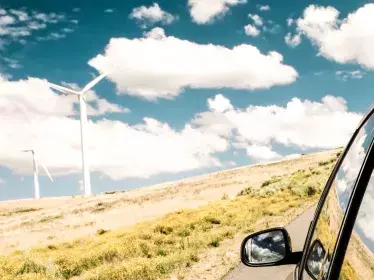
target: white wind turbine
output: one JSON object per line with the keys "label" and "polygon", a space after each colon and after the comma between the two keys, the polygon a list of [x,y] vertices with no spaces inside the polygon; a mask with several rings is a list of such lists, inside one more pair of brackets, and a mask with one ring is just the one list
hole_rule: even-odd
{"label": "white wind turbine", "polygon": [[85,195],[92,195],[91,188],[89,168],[89,163],[87,159],[87,147],[86,140],[87,118],[87,107],[85,95],[87,91],[94,87],[100,80],[107,76],[107,73],[104,73],[93,80],[89,83],[80,91],[73,90],[68,88],[53,84],[48,82],[48,85],[52,88],[60,92],[67,94],[72,94],[77,96],[79,101],[80,107],[80,113],[81,135],[82,162],[83,175],[84,187],[85,191]]}
{"label": "white wind turbine", "polygon": [[42,167],[52,182],[53,182],[53,180],[47,168],[43,165],[41,161],[37,159],[37,156],[35,150],[31,149],[29,150],[22,150],[22,152],[30,152],[32,153],[33,161],[33,165],[34,183],[34,195],[35,199],[39,199],[40,197],[40,192],[38,176],[38,165],[42,166]]}

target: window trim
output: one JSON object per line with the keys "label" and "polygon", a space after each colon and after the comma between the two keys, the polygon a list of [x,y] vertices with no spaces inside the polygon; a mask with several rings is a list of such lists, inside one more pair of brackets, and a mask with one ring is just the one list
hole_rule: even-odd
{"label": "window trim", "polygon": [[[328,179],[317,206],[314,217],[310,224],[306,239],[305,240],[303,248],[303,255],[300,264],[298,274],[298,279],[303,279],[303,274],[307,262],[307,258],[311,245],[313,235],[321,212],[332,185],[341,166],[341,165],[345,158],[353,143],[362,127],[367,123],[370,118],[374,113],[374,105],[366,115],[361,121],[352,135],[349,141],[343,150]],[[344,227],[345,216],[347,215],[350,210],[348,206],[350,206],[350,202],[349,202],[340,229]],[[359,181],[357,176],[352,192],[351,199]],[[330,269],[333,265],[335,254],[332,255]],[[337,245],[339,240],[339,233],[336,240],[337,240],[335,245]],[[370,149],[366,157],[367,159],[371,150]],[[336,271],[334,268],[334,273]],[[339,272],[340,274],[340,267]]]}
{"label": "window trim", "polygon": [[345,258],[345,254],[349,244],[350,239],[356,220],[358,214],[365,194],[373,172],[374,164],[374,138],[369,147],[367,156],[364,161],[357,180],[355,187],[353,191],[347,207],[347,211],[345,217],[344,215],[343,221],[332,256],[332,260],[327,275],[327,279],[338,279],[340,275],[341,268],[343,264]]}

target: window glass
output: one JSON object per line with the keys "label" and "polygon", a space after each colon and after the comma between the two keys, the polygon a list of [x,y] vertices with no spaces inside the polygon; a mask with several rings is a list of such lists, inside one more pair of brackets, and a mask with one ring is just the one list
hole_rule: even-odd
{"label": "window glass", "polygon": [[374,279],[374,173],[372,175],[362,202],[349,243],[343,264],[339,279],[344,280],[353,280]]}
{"label": "window glass", "polygon": [[[320,276],[328,271],[331,259],[343,218],[354,186],[360,170],[368,151],[368,149],[373,139],[374,117],[372,116],[366,124],[362,127],[342,163],[332,184],[323,206],[310,244],[314,246],[317,240],[319,245],[325,254],[309,254],[306,264],[303,274],[303,279],[316,279]],[[313,263],[313,269],[308,269],[308,263]],[[374,233],[374,221],[372,221],[372,228]],[[315,251],[313,247],[309,251]]]}

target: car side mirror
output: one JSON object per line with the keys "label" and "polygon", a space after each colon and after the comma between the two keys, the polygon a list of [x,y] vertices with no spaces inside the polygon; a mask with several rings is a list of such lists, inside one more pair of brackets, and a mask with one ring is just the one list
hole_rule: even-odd
{"label": "car side mirror", "polygon": [[284,264],[296,264],[301,258],[303,252],[292,253],[291,242],[288,232],[283,228],[273,228],[248,235],[243,241],[241,247],[241,261],[246,265],[252,267],[274,266]]}
{"label": "car side mirror", "polygon": [[313,243],[309,254],[307,260],[306,270],[310,277],[315,280],[317,279],[322,269],[324,274],[325,273],[326,273],[325,269],[321,266],[325,263],[325,266],[329,267],[330,257],[327,255],[326,257],[326,251],[319,239],[316,239]]}

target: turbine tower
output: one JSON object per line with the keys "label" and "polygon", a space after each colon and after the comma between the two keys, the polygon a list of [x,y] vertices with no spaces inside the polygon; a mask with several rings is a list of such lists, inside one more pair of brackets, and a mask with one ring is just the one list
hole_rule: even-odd
{"label": "turbine tower", "polygon": [[107,73],[104,73],[93,80],[84,87],[81,91],[77,91],[48,82],[48,85],[52,88],[60,92],[67,94],[73,94],[77,96],[79,101],[80,107],[80,116],[81,138],[82,162],[83,176],[85,195],[91,195],[92,193],[91,188],[89,168],[89,163],[87,159],[87,147],[86,140],[87,118],[87,108],[85,95],[87,91],[94,87],[100,80],[107,76]]}
{"label": "turbine tower", "polygon": [[35,150],[31,149],[32,150],[22,150],[22,152],[31,152],[33,157],[33,164],[34,182],[34,197],[35,199],[39,199],[40,197],[40,192],[38,176],[38,165],[41,165],[44,170],[52,182],[53,182],[53,180],[48,170],[41,162],[37,160],[37,156],[36,155]]}

